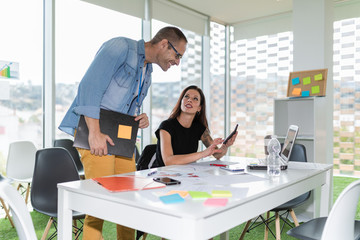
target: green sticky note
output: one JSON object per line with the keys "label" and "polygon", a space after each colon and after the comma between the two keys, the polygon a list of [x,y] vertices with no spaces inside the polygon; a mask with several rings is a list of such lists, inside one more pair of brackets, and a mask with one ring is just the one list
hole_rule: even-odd
{"label": "green sticky note", "polygon": [[191,199],[198,199],[196,200],[211,198],[213,197],[208,193],[206,192],[196,191],[189,191],[189,195],[193,198]]}
{"label": "green sticky note", "polygon": [[303,85],[307,85],[311,83],[311,78],[310,77],[306,77],[304,78],[303,79]]}
{"label": "green sticky note", "polygon": [[213,190],[212,193],[212,197],[232,197],[232,195],[231,191],[225,190]]}
{"label": "green sticky note", "polygon": [[320,92],[320,90],[319,86],[313,86],[311,89],[312,94],[316,94]]}
{"label": "green sticky note", "polygon": [[323,78],[322,74],[318,74],[314,76],[314,80],[317,81],[323,80]]}

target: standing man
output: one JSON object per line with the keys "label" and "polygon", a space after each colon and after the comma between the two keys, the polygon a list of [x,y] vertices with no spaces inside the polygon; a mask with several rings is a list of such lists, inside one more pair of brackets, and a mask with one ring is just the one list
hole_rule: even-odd
{"label": "standing man", "polygon": [[[143,40],[137,41],[122,37],[112,39],[104,43],[99,50],[80,83],[76,97],[61,123],[59,129],[74,136],[79,121],[80,115],[84,115],[89,131],[89,139],[90,150],[78,149],[81,156],[81,160],[84,167],[86,179],[136,171],[135,159],[111,155],[108,156],[107,143],[114,145],[112,139],[100,131],[99,120],[100,108],[136,116],[135,121],[139,121],[139,128],[145,128],[150,125],[146,113],[140,114],[140,107],[151,83],[152,63],[159,65],[163,71],[167,71],[172,65],[179,65],[182,55],[186,52],[187,40],[182,31],[174,27],[164,27],[148,43]],[[86,215],[84,226],[83,239],[87,240],[91,239],[100,240],[102,235],[103,220]],[[134,230],[117,224],[117,240],[128,240],[134,239]]]}

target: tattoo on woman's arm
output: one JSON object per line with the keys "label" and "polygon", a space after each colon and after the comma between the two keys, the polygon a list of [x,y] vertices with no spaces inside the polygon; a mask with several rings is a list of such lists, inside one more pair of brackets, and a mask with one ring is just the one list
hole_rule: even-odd
{"label": "tattoo on woman's arm", "polygon": [[210,133],[208,129],[206,129],[203,134],[202,136],[202,140],[205,146],[208,147],[211,145],[212,139],[210,135]]}

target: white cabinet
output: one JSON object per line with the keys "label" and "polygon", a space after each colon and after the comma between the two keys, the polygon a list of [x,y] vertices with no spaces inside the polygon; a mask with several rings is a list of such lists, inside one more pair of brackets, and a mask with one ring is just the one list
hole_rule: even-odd
{"label": "white cabinet", "polygon": [[274,134],[278,136],[279,140],[282,142],[286,136],[287,130],[289,125],[295,125],[299,126],[298,136],[295,142],[305,145],[307,153],[308,162],[314,162],[314,158],[317,163],[326,163],[325,153],[326,135],[326,127],[325,120],[326,114],[325,97],[310,97],[308,98],[298,98],[276,99],[274,101]]}
{"label": "white cabinet", "polygon": [[[326,163],[326,102],[326,97],[310,97],[308,98],[300,98],[278,99],[274,99],[274,133],[282,143],[283,142],[287,132],[288,126],[293,124],[299,126],[299,130],[297,138],[295,142],[303,144],[306,148],[308,162]],[[310,200],[306,202],[306,203],[295,209],[296,214],[299,221],[307,221],[314,217],[317,217],[314,206],[320,204],[320,200],[315,200],[319,190],[315,190],[311,195]]]}

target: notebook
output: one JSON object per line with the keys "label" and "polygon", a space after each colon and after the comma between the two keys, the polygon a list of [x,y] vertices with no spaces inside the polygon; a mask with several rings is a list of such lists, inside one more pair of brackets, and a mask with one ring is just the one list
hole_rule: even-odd
{"label": "notebook", "polygon": [[[124,156],[122,157],[132,158],[135,150],[135,146],[139,122],[134,120],[136,117],[125,114],[117,112],[101,109],[100,112],[100,128],[101,132],[110,136],[113,141],[115,145],[111,146],[108,142],[108,153],[113,155]],[[90,149],[88,141],[88,137],[89,131],[83,115],[81,115],[78,125],[77,131],[74,140],[74,147],[82,148],[86,149]]]}
{"label": "notebook", "polygon": [[144,178],[133,176],[115,176],[113,177],[105,177],[93,178],[93,180],[111,192],[133,191],[144,190],[148,189],[161,188],[165,187],[167,185],[153,181],[151,178]]}

